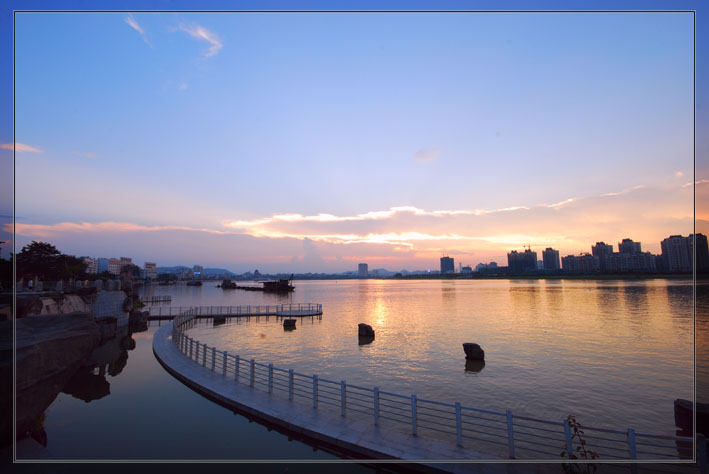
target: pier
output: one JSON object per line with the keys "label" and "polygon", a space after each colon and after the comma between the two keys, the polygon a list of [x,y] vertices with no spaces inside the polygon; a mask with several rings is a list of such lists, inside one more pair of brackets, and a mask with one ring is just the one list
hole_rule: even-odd
{"label": "pier", "polygon": [[224,318],[233,318],[258,316],[274,316],[278,318],[305,317],[322,317],[322,305],[314,303],[300,303],[298,304],[263,305],[219,306],[186,306],[147,308],[144,309],[149,312],[148,320],[173,320],[176,316],[190,313],[193,317],[200,318],[211,318],[215,317]]}
{"label": "pier", "polygon": [[[549,420],[512,412],[463,405],[459,403],[425,399],[414,394],[397,394],[375,387],[362,387],[343,381],[330,380],[242,357],[237,354],[210,347],[189,336],[187,331],[196,325],[196,311],[179,314],[174,321],[159,329],[154,336],[154,352],[165,368],[185,384],[223,403],[298,433],[351,450],[369,458],[417,460],[431,467],[440,467],[426,460],[470,461],[475,460],[559,461],[563,445],[567,454],[575,453],[579,443],[572,436],[572,427],[567,419]],[[583,425],[586,447],[595,450],[600,456],[595,463],[640,462],[665,462],[688,468],[698,461],[703,473],[706,468],[706,442],[701,434],[694,438],[637,432],[632,428],[610,429]],[[471,468],[464,465],[445,465],[443,469],[458,472],[470,472]]]}

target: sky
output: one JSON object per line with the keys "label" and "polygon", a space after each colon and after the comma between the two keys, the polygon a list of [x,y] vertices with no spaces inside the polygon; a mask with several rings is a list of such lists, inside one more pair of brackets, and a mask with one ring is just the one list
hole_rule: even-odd
{"label": "sky", "polygon": [[[438,268],[438,259],[445,254],[466,265],[495,261],[504,264],[509,250],[556,248],[564,255],[588,252],[597,240],[615,245],[626,237],[642,242],[643,250],[660,253],[660,240],[672,234],[690,235],[694,227],[694,191],[697,200],[696,231],[708,233],[709,169],[702,157],[707,145],[698,132],[696,173],[694,157],[694,13],[551,13],[517,12],[359,13],[19,12],[15,14],[15,154],[11,135],[0,135],[0,159],[14,164],[14,228],[17,250],[33,239],[51,242],[65,253],[98,257],[131,256],[135,262],[215,266],[236,271],[355,271],[359,262],[390,270]],[[12,199],[2,199],[2,215],[12,216]],[[697,128],[705,123],[698,89]],[[2,228],[11,239],[12,222]]]}

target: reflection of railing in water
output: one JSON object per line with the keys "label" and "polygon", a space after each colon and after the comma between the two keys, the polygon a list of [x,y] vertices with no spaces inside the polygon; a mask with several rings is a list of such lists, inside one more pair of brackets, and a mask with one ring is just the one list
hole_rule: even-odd
{"label": "reflection of railing in water", "polygon": [[[568,420],[552,421],[514,414],[509,410],[503,412],[463,406],[459,402],[447,403],[419,398],[414,394],[406,395],[383,391],[377,387],[369,388],[308,375],[262,363],[210,347],[186,335],[185,331],[197,325],[198,311],[192,309],[185,310],[174,318],[172,338],[178,349],[190,359],[210,370],[273,395],[286,397],[290,401],[306,400],[315,409],[335,409],[343,416],[356,413],[359,421],[369,416],[375,426],[387,425],[406,429],[414,435],[433,437],[453,442],[460,446],[474,446],[477,452],[485,451],[515,459],[544,460],[561,460],[560,453],[564,443],[568,446],[568,453],[575,452],[580,443],[572,437],[572,428]],[[659,435],[637,432],[633,429],[619,430],[591,427],[583,425],[585,447],[598,453],[600,462],[623,460],[656,461],[691,463],[693,441],[691,437]],[[697,460],[703,472],[707,469],[706,442],[702,434],[697,434]]]}
{"label": "reflection of railing in water", "polygon": [[269,315],[284,317],[313,316],[318,316],[322,314],[322,305],[311,303],[301,303],[299,304],[265,305],[221,306],[168,307],[146,308],[144,309],[150,312],[150,318],[161,318],[170,319],[190,311],[197,317],[231,317]]}
{"label": "reflection of railing in water", "polygon": [[171,301],[171,295],[153,295],[155,296],[147,297],[143,298],[142,301],[147,304],[151,304],[170,303]]}

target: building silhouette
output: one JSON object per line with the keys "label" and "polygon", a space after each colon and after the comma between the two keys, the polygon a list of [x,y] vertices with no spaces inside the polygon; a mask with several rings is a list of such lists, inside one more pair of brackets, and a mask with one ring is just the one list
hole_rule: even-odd
{"label": "building silhouette", "polygon": [[369,272],[368,271],[368,264],[366,263],[360,263],[358,266],[358,277],[360,278],[364,278],[368,277]]}
{"label": "building silhouette", "polygon": [[537,253],[528,248],[524,252],[520,253],[516,251],[512,251],[507,254],[508,260],[508,268],[511,273],[523,273],[536,270],[537,266]]}
{"label": "building silhouette", "polygon": [[151,280],[157,279],[157,264],[154,262],[145,262],[144,266],[145,278],[147,278]]}
{"label": "building silhouette", "polygon": [[550,247],[545,249],[542,253],[543,257],[543,270],[558,270],[561,268],[560,261],[559,251],[553,249]]}
{"label": "building silhouette", "polygon": [[624,254],[633,254],[642,252],[641,247],[641,242],[635,242],[631,239],[627,238],[622,240],[622,242],[618,244],[619,253]]}
{"label": "building silhouette", "polygon": [[[695,235],[691,234],[685,238],[680,235],[672,235],[661,242],[663,269],[670,272],[692,272],[694,267],[695,257],[694,247],[695,243]],[[707,237],[699,232],[696,236],[696,264],[698,272],[706,272],[709,268],[709,251],[707,243]]]}
{"label": "building silhouette", "polygon": [[455,270],[454,259],[450,257],[446,256],[440,258],[440,270],[441,274],[454,273],[455,273]]}
{"label": "building silhouette", "polygon": [[599,272],[600,270],[599,258],[587,253],[585,253],[577,256],[571,255],[562,258],[562,265],[564,272],[571,273],[592,273]]}

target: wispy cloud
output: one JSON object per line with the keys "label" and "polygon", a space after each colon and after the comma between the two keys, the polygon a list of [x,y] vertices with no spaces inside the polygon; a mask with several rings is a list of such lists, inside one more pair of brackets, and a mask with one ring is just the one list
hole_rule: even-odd
{"label": "wispy cloud", "polygon": [[191,36],[192,37],[207,42],[211,45],[204,54],[205,57],[210,57],[216,55],[223,46],[216,34],[205,28],[199,25],[190,25],[180,24],[178,28]]}
{"label": "wispy cloud", "polygon": [[145,43],[152,47],[151,43],[148,41],[144,30],[143,29],[132,16],[133,15],[130,15],[125,18],[125,22],[140,34],[142,38]]}
{"label": "wispy cloud", "polygon": [[[39,153],[43,153],[43,150],[35,147],[17,142],[14,143],[14,148],[16,152],[26,152]],[[13,143],[4,143],[0,145],[0,149],[13,150]]]}
{"label": "wispy cloud", "polygon": [[681,186],[684,188],[689,187],[690,187],[694,185],[701,185],[709,183],[709,179],[701,179],[703,180],[699,180],[692,182],[687,183]]}
{"label": "wispy cloud", "polygon": [[[85,222],[80,223],[64,222],[49,225],[39,224],[16,224],[15,231],[18,235],[31,236],[46,238],[58,233],[113,232],[144,232],[173,231],[177,230],[186,231],[205,232],[213,234],[229,234],[230,232],[204,228],[198,228],[183,226],[147,226],[133,223],[123,222],[106,221],[97,223]],[[12,231],[12,225],[7,223],[5,230]]]}
{"label": "wispy cloud", "polygon": [[435,161],[439,158],[440,150],[436,148],[424,148],[417,151],[412,157],[413,160],[419,162],[430,162]]}

